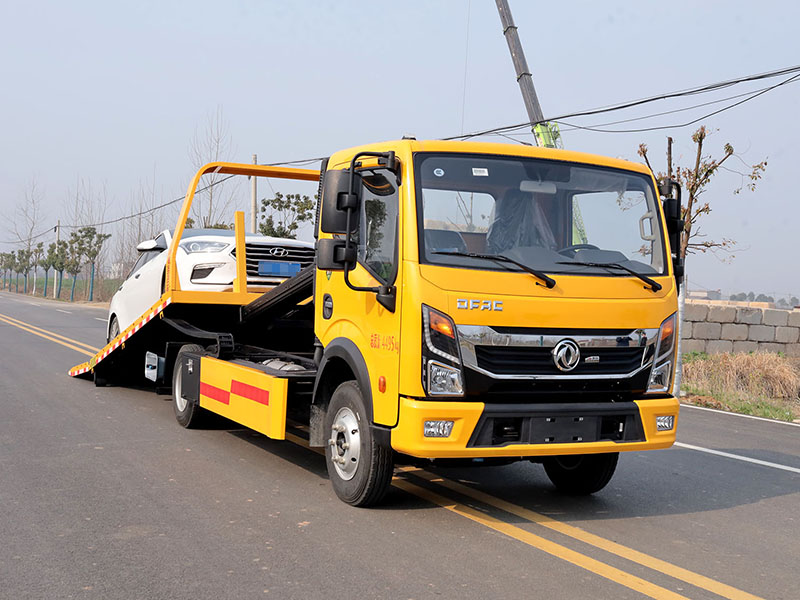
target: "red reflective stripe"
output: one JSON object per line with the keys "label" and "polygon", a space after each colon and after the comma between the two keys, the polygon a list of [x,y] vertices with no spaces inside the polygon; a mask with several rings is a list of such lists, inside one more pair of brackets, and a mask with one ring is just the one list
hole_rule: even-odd
{"label": "red reflective stripe", "polygon": [[267,406],[269,405],[269,391],[241,382],[233,380],[231,386],[231,393],[236,395],[241,396]]}
{"label": "red reflective stripe", "polygon": [[230,392],[202,382],[200,384],[200,394],[222,403],[228,405],[230,401]]}

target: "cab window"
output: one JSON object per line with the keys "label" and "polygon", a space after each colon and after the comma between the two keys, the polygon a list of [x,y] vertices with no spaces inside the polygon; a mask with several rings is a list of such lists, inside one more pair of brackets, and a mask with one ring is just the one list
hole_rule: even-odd
{"label": "cab window", "polygon": [[398,210],[399,196],[395,174],[385,169],[377,169],[362,172],[363,183],[362,200],[360,215],[358,256],[360,261],[372,274],[385,283],[390,283],[395,280],[398,251],[397,253]]}

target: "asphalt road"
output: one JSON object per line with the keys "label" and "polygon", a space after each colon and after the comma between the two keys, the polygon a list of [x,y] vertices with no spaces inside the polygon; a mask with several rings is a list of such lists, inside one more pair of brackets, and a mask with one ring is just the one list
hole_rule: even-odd
{"label": "asphalt road", "polygon": [[148,391],[96,386],[67,376],[67,371],[104,342],[105,310],[0,293],[0,598],[202,599],[273,597],[286,598],[470,598],[625,599],[800,598],[800,427],[685,407],[679,418],[679,446],[668,450],[622,455],[616,476],[605,490],[588,499],[557,495],[540,466],[527,463],[484,469],[409,470],[398,474],[386,504],[376,509],[355,509],[340,502],[329,487],[323,458],[299,440],[278,442],[242,429],[183,430],[175,421],[170,402]]}

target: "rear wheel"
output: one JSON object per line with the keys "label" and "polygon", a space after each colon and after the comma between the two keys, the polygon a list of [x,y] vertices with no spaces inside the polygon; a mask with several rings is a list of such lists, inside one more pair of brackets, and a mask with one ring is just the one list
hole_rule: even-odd
{"label": "rear wheel", "polygon": [[111,320],[109,328],[108,338],[107,339],[107,343],[111,342],[114,339],[119,335],[120,331],[119,325],[116,315]]}
{"label": "rear wheel", "polygon": [[560,492],[573,495],[588,495],[599,491],[609,483],[615,471],[618,460],[618,453],[571,455],[549,457],[542,462],[547,474],[551,481]]}
{"label": "rear wheel", "polygon": [[326,430],[330,435],[326,452],[326,460],[329,477],[335,492],[339,498],[350,505],[363,507],[376,504],[384,497],[390,485],[393,473],[392,450],[375,439],[366,416],[364,401],[358,384],[352,380],[338,386],[332,396],[326,414]]}
{"label": "rear wheel", "polygon": [[181,347],[177,355],[173,371],[173,405],[176,419],[184,428],[197,428],[207,424],[212,413],[200,407],[197,403],[191,401],[184,397],[183,374],[183,370],[182,366],[184,356],[188,353],[201,354],[205,351],[200,345],[194,344],[186,344]]}

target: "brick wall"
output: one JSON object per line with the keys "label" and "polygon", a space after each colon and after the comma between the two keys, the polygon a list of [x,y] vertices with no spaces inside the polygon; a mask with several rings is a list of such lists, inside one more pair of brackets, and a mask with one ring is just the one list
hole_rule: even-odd
{"label": "brick wall", "polygon": [[686,301],[681,334],[683,352],[700,352],[715,353],[764,351],[775,352],[782,352],[789,356],[800,356],[800,308],[790,311],[771,308],[732,305],[731,303],[715,303],[711,301]]}

